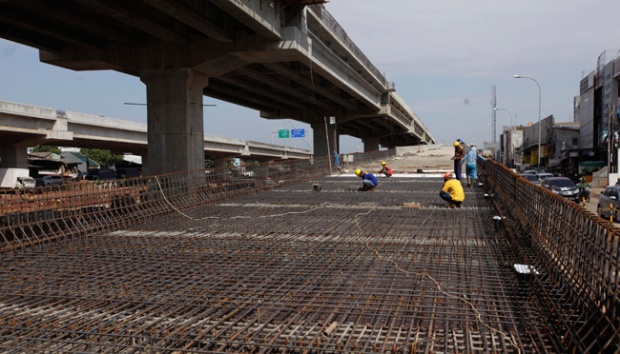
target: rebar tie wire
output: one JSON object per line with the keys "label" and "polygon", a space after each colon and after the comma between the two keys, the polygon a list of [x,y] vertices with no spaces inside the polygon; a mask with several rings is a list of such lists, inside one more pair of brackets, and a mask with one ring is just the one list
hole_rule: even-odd
{"label": "rebar tie wire", "polygon": [[[392,259],[387,258],[382,255],[375,249],[369,246],[369,241],[365,241],[365,247],[379,258],[387,261],[392,264],[396,270],[406,275],[414,275],[421,278],[426,277],[432,281],[436,285],[436,289],[441,293],[450,298],[457,299],[465,304],[473,310],[476,318],[481,324],[492,332],[498,334],[506,339],[516,350],[518,354],[522,354],[514,337],[506,333],[487,324],[482,318],[482,314],[478,311],[473,303],[465,298],[465,295],[461,296],[453,295],[443,290],[441,284],[437,280],[427,273],[422,273],[404,270]],[[376,210],[375,206],[366,212],[355,214],[354,219],[356,226],[361,233],[362,230],[358,222],[358,217],[361,216],[367,215]],[[438,209],[433,209],[433,210],[418,227],[418,231],[434,213]],[[414,238],[417,234],[417,229],[413,236]],[[426,341],[431,341],[434,339],[430,339]]]}
{"label": "rebar tie wire", "polygon": [[[434,283],[438,291],[447,297],[461,301],[473,310],[476,318],[481,324],[492,332],[498,334],[506,339],[516,350],[518,354],[521,354],[521,350],[513,336],[508,334],[489,325],[482,319],[482,315],[476,308],[474,304],[463,296],[459,296],[453,295],[443,290],[441,284],[434,278],[427,273],[423,273],[408,271],[401,268],[393,259],[389,259],[380,254],[376,249],[369,246],[369,241],[365,241],[365,247],[372,252],[380,259],[386,260],[393,265],[396,270],[406,275],[413,275],[419,277],[426,277]],[[314,208],[311,208],[307,210],[298,212],[290,212],[278,214],[255,216],[236,216],[227,219],[240,219],[265,218],[281,216],[292,214],[302,214],[325,207],[326,204],[322,204]],[[195,218],[183,212],[173,205],[167,198],[157,176],[155,176],[159,189],[166,203],[181,215],[191,220],[221,219],[221,217],[213,217]],[[354,220],[357,228],[361,233],[362,229],[358,222],[358,217],[367,215],[376,210],[376,207],[373,207],[366,212],[354,214]],[[419,230],[434,213],[438,209],[434,209],[417,228]],[[418,232],[416,231],[413,236],[414,238]]]}
{"label": "rebar tie wire", "polygon": [[[255,219],[276,217],[292,214],[302,214],[310,212],[314,210],[321,209],[331,204],[329,203],[322,203],[322,204],[304,211],[295,211],[278,214],[267,215],[253,216],[235,216],[227,218],[228,220],[237,219],[248,219],[257,218]],[[157,176],[154,176],[160,191],[166,203],[178,213],[183,216],[191,220],[197,221],[211,219],[222,219],[222,217],[207,216],[202,218],[196,218],[189,215],[185,213],[173,205],[167,198],[165,194]]]}

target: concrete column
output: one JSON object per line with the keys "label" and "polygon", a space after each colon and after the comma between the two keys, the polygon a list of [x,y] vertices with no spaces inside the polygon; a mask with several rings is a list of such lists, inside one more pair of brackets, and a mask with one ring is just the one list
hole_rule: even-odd
{"label": "concrete column", "polygon": [[220,169],[225,169],[227,166],[227,162],[229,158],[220,158],[214,160],[215,165],[214,168],[219,170]]}
{"label": "concrete column", "polygon": [[148,138],[148,175],[155,175],[193,170],[204,169],[204,145],[202,93],[204,87],[208,85],[208,78],[189,69],[182,69],[178,68],[143,72],[140,79],[147,85]]}
{"label": "concrete column", "polygon": [[[327,126],[327,132],[326,130],[326,126],[324,122],[311,124],[311,128],[313,129],[313,135],[314,157],[321,157],[328,156],[329,154],[333,155],[334,151],[339,151],[339,136],[337,132],[337,124],[330,124],[328,119]],[[329,149],[327,148],[329,143]]]}
{"label": "concrete column", "polygon": [[142,176],[149,176],[149,172],[148,174],[149,169],[149,165],[148,161],[149,161],[148,157],[148,153],[144,153],[142,154],[141,155],[141,164]]}
{"label": "concrete column", "polygon": [[364,145],[364,152],[370,152],[379,150],[379,138],[363,138],[362,141]]}
{"label": "concrete column", "polygon": [[0,155],[2,168],[19,168],[28,169],[28,157],[27,148],[22,146],[6,146],[1,148],[0,149]]}

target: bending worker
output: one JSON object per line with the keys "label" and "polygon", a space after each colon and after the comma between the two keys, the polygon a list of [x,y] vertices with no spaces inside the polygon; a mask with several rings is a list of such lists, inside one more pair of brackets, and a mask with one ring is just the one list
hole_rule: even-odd
{"label": "bending worker", "polygon": [[379,174],[385,174],[386,177],[391,177],[393,173],[392,168],[387,165],[385,161],[383,161],[381,162],[382,168],[379,172]]}
{"label": "bending worker", "polygon": [[466,171],[467,187],[472,187],[475,185],[477,176],[477,158],[478,156],[475,144],[471,144],[469,147],[469,150],[465,157]]}
{"label": "bending worker", "polygon": [[453,173],[447,172],[443,175],[444,183],[440,193],[440,197],[444,200],[448,202],[447,207],[453,208],[455,207],[460,208],[462,203],[465,198],[465,194],[461,183],[459,180],[455,179]]}
{"label": "bending worker", "polygon": [[356,169],[355,172],[356,175],[362,178],[363,186],[357,190],[360,191],[374,191],[374,188],[378,186],[378,181],[376,177],[371,173],[364,172],[360,169]]}

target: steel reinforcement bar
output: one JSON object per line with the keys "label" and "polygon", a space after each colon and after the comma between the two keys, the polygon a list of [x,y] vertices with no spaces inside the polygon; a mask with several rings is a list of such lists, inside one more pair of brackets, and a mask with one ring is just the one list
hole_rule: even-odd
{"label": "steel reinforcement bar", "polygon": [[149,177],[97,182],[85,181],[65,183],[62,187],[51,189],[38,188],[33,190],[23,191],[17,190],[0,193],[0,251],[20,248],[121,227],[147,219],[151,219],[197,205],[245,194],[328,174],[329,169],[327,157],[308,160],[282,161],[257,164],[241,168],[225,168]]}
{"label": "steel reinforcement bar", "polygon": [[595,353],[620,353],[620,230],[608,221],[593,214],[578,204],[563,198],[543,188],[531,184],[502,165],[489,161],[482,166],[481,177],[498,211],[506,218],[504,224],[518,251],[525,261],[541,271],[534,278],[540,301],[549,307],[556,333],[562,333],[564,344],[572,352]]}
{"label": "steel reinforcement bar", "polygon": [[[358,193],[358,177],[317,178],[328,170],[327,161],[285,166],[268,165],[238,174],[199,172],[142,179],[95,190],[69,198],[60,191],[48,191],[36,196],[47,210],[17,210],[7,202],[2,226],[3,250],[0,254],[0,351],[6,353],[427,353],[613,353],[618,352],[617,281],[617,229],[575,206],[515,177],[510,171],[489,161],[480,167],[485,190],[466,188],[467,199],[461,209],[446,209],[438,197],[441,178],[383,178],[375,192]],[[566,221],[581,215],[585,218],[572,226]],[[55,200],[66,208],[46,208]]]}
{"label": "steel reinforcement bar", "polygon": [[[565,353],[558,335],[548,329],[546,308],[538,306],[529,276],[517,273],[513,266],[520,261],[481,189],[467,189],[467,199],[462,209],[446,209],[437,195],[442,182],[440,178],[382,179],[377,191],[363,193],[354,191],[360,182],[358,177],[319,178],[191,207],[94,234],[0,253],[3,281],[0,285],[0,350],[4,353],[226,353]],[[420,207],[404,208],[406,202],[418,202]]]}

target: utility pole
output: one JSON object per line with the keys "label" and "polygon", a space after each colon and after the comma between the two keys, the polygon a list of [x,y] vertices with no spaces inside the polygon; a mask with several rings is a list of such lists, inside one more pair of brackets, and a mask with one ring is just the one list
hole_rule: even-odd
{"label": "utility pole", "polygon": [[497,159],[496,142],[497,142],[496,137],[496,87],[494,84],[492,87],[491,111],[492,113],[492,123],[491,121],[492,129],[492,139],[491,141],[493,145],[493,155],[495,159]]}
{"label": "utility pole", "polygon": [[[607,103],[605,111],[608,116],[608,122],[607,145],[607,169],[608,175],[613,172],[611,171],[612,164],[612,144],[614,144],[615,140],[612,129],[613,129],[612,109],[610,103]],[[609,181],[609,176],[608,179]]]}

